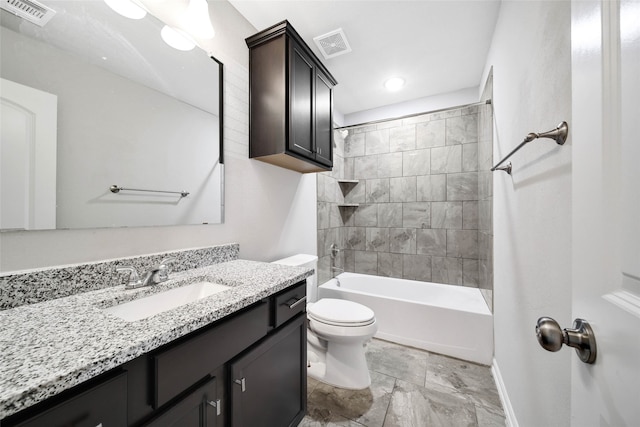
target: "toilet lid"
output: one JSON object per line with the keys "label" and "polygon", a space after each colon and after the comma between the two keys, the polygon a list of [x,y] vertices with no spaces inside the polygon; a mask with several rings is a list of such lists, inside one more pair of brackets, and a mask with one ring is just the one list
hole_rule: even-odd
{"label": "toilet lid", "polygon": [[327,324],[339,326],[348,326],[352,327],[369,325],[375,321],[374,312],[369,308],[361,304],[347,300],[324,298],[307,307],[308,318]]}

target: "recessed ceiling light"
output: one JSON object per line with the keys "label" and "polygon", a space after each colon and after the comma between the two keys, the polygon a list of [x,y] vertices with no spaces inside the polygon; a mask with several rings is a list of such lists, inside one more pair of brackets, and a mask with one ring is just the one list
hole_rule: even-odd
{"label": "recessed ceiling light", "polygon": [[405,84],[405,80],[403,78],[399,77],[392,77],[388,79],[384,82],[384,84],[385,88],[390,91],[397,91],[401,89],[404,85]]}
{"label": "recessed ceiling light", "polygon": [[139,3],[134,0],[104,0],[107,5],[116,12],[125,17],[132,19],[141,19],[145,17],[147,12]]}

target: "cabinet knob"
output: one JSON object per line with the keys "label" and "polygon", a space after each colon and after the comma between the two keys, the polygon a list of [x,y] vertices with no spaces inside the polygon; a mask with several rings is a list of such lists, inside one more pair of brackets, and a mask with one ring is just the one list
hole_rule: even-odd
{"label": "cabinet knob", "polygon": [[221,404],[220,399],[218,399],[214,401],[213,400],[207,401],[207,404],[215,408],[216,408],[216,415],[219,416],[221,415]]}
{"label": "cabinet knob", "polygon": [[236,379],[235,378],[234,383],[240,385],[241,387],[241,391],[244,392],[246,391],[246,384],[245,379],[244,377],[240,379]]}

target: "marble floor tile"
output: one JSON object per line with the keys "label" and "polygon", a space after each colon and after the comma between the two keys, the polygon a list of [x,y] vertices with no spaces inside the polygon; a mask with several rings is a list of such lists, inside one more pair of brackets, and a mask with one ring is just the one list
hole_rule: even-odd
{"label": "marble floor tile", "polygon": [[357,427],[418,427],[459,426],[490,427],[505,426],[505,417],[491,372],[488,367],[385,341],[374,339],[367,345],[367,358],[373,383],[369,389],[357,391],[338,389],[309,378],[307,390],[308,402],[308,413],[299,425],[305,427],[334,427],[338,426]]}
{"label": "marble floor tile", "polygon": [[472,403],[463,397],[428,389],[417,385],[398,380],[392,395],[390,405],[383,427],[417,427],[428,426],[432,427],[477,426],[477,421],[475,407]]}
{"label": "marble floor tile", "polygon": [[419,385],[424,385],[427,368],[427,359],[430,355],[426,352],[421,350],[406,347],[380,340],[373,340],[368,344],[366,354],[369,370],[377,372]]}
{"label": "marble floor tile", "polygon": [[427,362],[426,387],[439,391],[448,392],[455,390],[456,394],[462,394],[467,396],[470,401],[494,411],[502,411],[500,400],[490,367],[452,358],[437,354],[430,354]]}
{"label": "marble floor tile", "polygon": [[[382,427],[396,379],[392,377],[375,372],[371,372],[372,385],[368,388],[363,390],[349,390],[337,388],[321,383],[315,389],[308,399],[308,418],[313,421],[327,424],[344,422],[345,419],[357,422],[368,427]],[[341,425],[352,425],[350,424],[337,424]]]}

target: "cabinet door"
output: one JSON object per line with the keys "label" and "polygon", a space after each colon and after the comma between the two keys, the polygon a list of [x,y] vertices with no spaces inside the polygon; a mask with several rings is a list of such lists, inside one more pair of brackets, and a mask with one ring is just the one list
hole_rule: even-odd
{"label": "cabinet door", "polygon": [[300,315],[233,362],[230,366],[231,396],[231,424],[235,427],[284,427],[298,424],[306,413],[306,316]]}
{"label": "cabinet door", "polygon": [[202,385],[145,425],[148,427],[216,427],[219,416],[221,412],[221,401],[218,396],[217,382],[216,378],[211,378]]}
{"label": "cabinet door", "polygon": [[315,110],[315,133],[316,155],[316,161],[322,164],[331,167],[332,165],[333,129],[332,118],[332,86],[327,79],[322,73],[318,72],[316,73]]}
{"label": "cabinet door", "polygon": [[314,159],[313,126],[314,108],[313,101],[314,68],[312,61],[304,52],[293,40],[289,40],[290,45],[289,68],[290,77],[289,80],[290,102],[289,109],[289,137],[287,149],[291,152],[299,154],[307,158]]}
{"label": "cabinet door", "polygon": [[127,419],[127,373],[121,373],[115,377],[105,381],[33,417],[16,425],[20,427],[118,427],[126,425]]}

